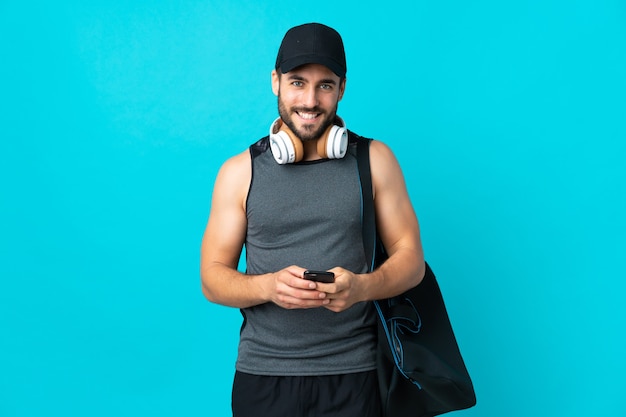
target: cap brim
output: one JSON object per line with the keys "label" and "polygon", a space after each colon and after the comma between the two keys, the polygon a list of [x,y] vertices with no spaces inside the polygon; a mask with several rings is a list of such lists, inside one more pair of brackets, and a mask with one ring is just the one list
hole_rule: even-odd
{"label": "cap brim", "polygon": [[283,61],[280,66],[281,73],[287,73],[300,66],[308,64],[318,64],[326,66],[338,76],[341,78],[345,77],[345,70],[341,65],[331,58],[323,56],[310,54],[308,55],[302,55]]}

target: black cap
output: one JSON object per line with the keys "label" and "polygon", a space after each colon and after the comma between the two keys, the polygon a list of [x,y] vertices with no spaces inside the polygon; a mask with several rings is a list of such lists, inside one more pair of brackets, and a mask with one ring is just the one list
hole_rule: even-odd
{"label": "black cap", "polygon": [[287,31],[283,39],[278,52],[275,68],[277,71],[279,68],[282,73],[286,73],[301,65],[313,63],[324,65],[330,69],[341,78],[345,77],[347,69],[344,47],[340,34],[335,30],[322,24],[316,23],[310,23],[294,27]]}

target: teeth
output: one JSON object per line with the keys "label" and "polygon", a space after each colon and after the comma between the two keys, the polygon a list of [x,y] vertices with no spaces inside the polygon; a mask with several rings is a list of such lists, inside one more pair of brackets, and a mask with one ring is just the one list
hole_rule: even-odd
{"label": "teeth", "polygon": [[318,116],[317,115],[316,113],[298,113],[300,117],[301,117],[305,119],[313,119]]}

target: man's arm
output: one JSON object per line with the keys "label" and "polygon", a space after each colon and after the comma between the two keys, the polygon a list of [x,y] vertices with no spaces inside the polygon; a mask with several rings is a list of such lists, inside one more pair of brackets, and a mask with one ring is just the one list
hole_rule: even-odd
{"label": "man's arm", "polygon": [[251,165],[250,154],[246,151],[226,161],[219,171],[213,190],[211,210],[201,246],[201,281],[203,294],[209,301],[233,307],[244,308],[268,302],[273,302],[285,308],[303,308],[318,307],[326,304],[325,294],[316,290],[316,284],[303,278],[304,268],[292,266],[276,272],[260,275],[249,275],[238,272],[237,267],[245,239],[247,224],[246,209],[245,205],[251,178]]}
{"label": "man's arm", "polygon": [[372,300],[386,298],[397,295],[419,284],[424,276],[425,271],[424,258],[420,235],[419,224],[407,191],[404,177],[398,162],[390,149],[383,142],[372,141],[370,148],[370,158],[377,228],[389,257],[367,280],[374,286],[368,291],[368,299]]}
{"label": "man's arm", "polygon": [[342,268],[333,268],[337,278],[334,284],[318,285],[319,291],[327,291],[331,303],[326,307],[334,311],[342,311],[357,302],[388,298],[399,294],[419,284],[425,274],[425,266],[418,221],[409,197],[402,172],[398,162],[389,147],[378,141],[372,141],[370,145],[370,161],[377,229],[389,257],[379,268],[369,274],[354,274]]}

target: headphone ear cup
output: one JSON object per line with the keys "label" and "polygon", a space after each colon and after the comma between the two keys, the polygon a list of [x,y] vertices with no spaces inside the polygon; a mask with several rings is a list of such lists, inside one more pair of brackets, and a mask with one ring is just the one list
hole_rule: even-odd
{"label": "headphone ear cup", "polygon": [[295,150],[293,144],[291,140],[285,132],[279,132],[270,136],[270,146],[272,154],[277,163],[282,165],[294,162],[295,158]]}
{"label": "headphone ear cup", "polygon": [[294,163],[300,161],[303,157],[303,146],[300,140],[294,137],[287,131],[283,129],[282,121],[278,117],[270,128],[269,141],[272,154],[277,163],[282,164]]}
{"label": "headphone ear cup", "polygon": [[346,153],[347,149],[348,140],[347,135],[347,131],[344,127],[340,127],[336,125],[333,125],[328,133],[327,138],[323,141],[325,150],[325,157],[332,159],[340,159],[344,157]]}
{"label": "headphone ear cup", "polygon": [[328,134],[323,135],[320,139],[318,139],[316,147],[317,147],[317,152],[320,157],[325,158],[330,158],[327,151],[327,143],[328,145],[330,131],[329,130]]}

